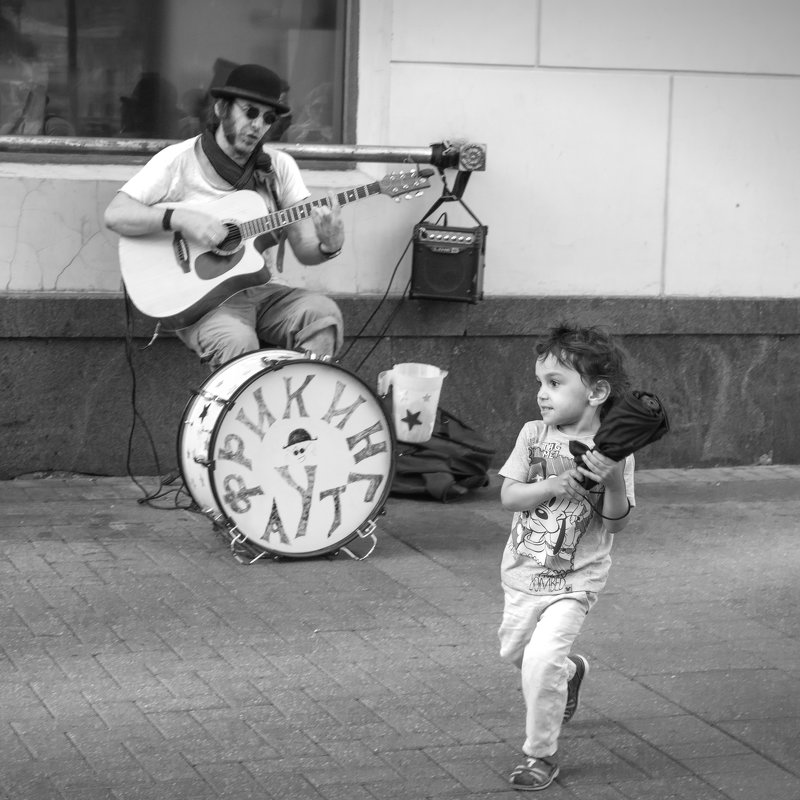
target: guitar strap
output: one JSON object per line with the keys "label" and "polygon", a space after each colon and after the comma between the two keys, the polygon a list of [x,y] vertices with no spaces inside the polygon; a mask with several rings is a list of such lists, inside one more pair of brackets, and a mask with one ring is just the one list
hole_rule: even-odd
{"label": "guitar strap", "polygon": [[[259,183],[263,188],[268,197],[270,206],[272,210],[276,210],[280,209],[277,197],[275,172],[272,168],[270,159],[269,171],[262,172],[259,168]],[[277,234],[277,248],[275,256],[275,268],[279,273],[283,273],[283,264],[287,234],[286,228],[280,230]],[[273,240],[276,238],[274,232],[271,236]]]}

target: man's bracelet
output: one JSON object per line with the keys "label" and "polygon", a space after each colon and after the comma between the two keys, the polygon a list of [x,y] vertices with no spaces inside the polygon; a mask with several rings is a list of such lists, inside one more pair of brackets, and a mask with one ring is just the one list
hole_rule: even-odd
{"label": "man's bracelet", "polygon": [[321,242],[317,245],[320,252],[326,260],[332,259],[338,256],[342,251],[341,247],[333,252],[326,251],[322,246]]}
{"label": "man's bracelet", "polygon": [[173,208],[166,209],[162,218],[162,227],[164,231],[171,231],[171,218],[173,214],[174,209]]}

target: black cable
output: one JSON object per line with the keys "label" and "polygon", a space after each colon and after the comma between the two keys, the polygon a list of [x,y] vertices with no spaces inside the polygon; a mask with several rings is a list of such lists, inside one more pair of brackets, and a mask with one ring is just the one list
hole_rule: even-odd
{"label": "black cable", "polygon": [[[168,510],[171,508],[153,504],[153,502],[174,493],[174,508],[187,510],[189,506],[179,505],[180,495],[186,491],[182,481],[179,486],[166,489],[180,477],[178,472],[161,478],[161,467],[154,438],[146,421],[138,409],[137,400],[137,381],[135,367],[133,361],[133,318],[130,299],[123,286],[125,306],[125,355],[131,377],[131,397],[132,419],[128,437],[126,457],[126,472],[131,481],[139,488],[144,496],[136,501],[141,504],[147,504],[159,509]],[[156,473],[159,477],[159,483],[155,491],[149,492],[134,475],[131,465],[133,444],[137,421],[141,424],[150,446],[155,465]]]}
{"label": "black cable", "polygon": [[[351,338],[351,340],[344,353],[337,359],[342,362],[347,358],[356,342],[360,340],[364,335],[367,328],[383,305],[386,301],[399,268],[409,248],[413,242],[413,235],[409,239],[395,265],[383,295],[357,334]],[[400,306],[399,302],[397,307],[391,315],[389,319],[390,322],[394,319]],[[365,356],[361,361],[357,370],[362,367],[366,358]],[[385,325],[380,335],[383,336],[388,326]],[[377,345],[377,341],[367,355],[371,354]],[[400,299],[402,300],[408,289],[408,285]]]}
{"label": "black cable", "polygon": [[[423,217],[423,220],[430,216],[443,202],[452,201],[459,201],[473,218],[480,223],[471,210],[464,202],[461,196],[466,185],[466,181],[459,173],[453,191],[448,185],[444,170],[440,165],[438,169],[442,184],[441,196],[433,205]],[[350,343],[339,360],[344,361],[349,354],[356,342],[360,340],[367,328],[383,305],[386,300],[400,265],[413,241],[413,233],[396,263],[384,293],[375,308],[361,327],[358,333],[352,337]],[[375,342],[358,364],[356,371],[361,369],[380,343],[400,309],[402,302],[399,302],[380,331],[375,337]],[[434,224],[447,224],[447,211],[442,211]],[[404,300],[408,294],[411,283],[410,278],[399,300]]]}
{"label": "black cable", "polygon": [[355,371],[358,371],[362,368],[367,360],[375,350],[385,335],[394,319],[398,314],[402,304],[402,300],[404,300],[410,288],[411,283],[411,279],[409,279],[397,305],[389,316],[380,332],[375,336],[375,340],[372,346],[363,357]]}
{"label": "black cable", "polygon": [[[631,513],[632,507],[630,500],[626,496],[627,506],[627,510],[622,515],[613,517],[604,515],[600,509],[587,497],[586,500],[593,512],[595,513],[603,519],[609,521],[617,521],[625,518]],[[606,491],[601,492],[590,492],[590,494],[599,494],[602,502]]]}
{"label": "black cable", "polygon": [[[357,334],[352,337],[348,346],[338,360],[343,363],[354,346],[364,335],[367,328],[383,305],[387,298],[399,268],[405,256],[413,242],[413,233],[395,265],[383,295]],[[399,303],[377,336],[375,342],[360,362],[356,370],[360,370],[368,358],[375,350],[399,311],[401,303]],[[423,217],[423,220],[435,210],[442,201],[458,199],[453,194],[448,186],[443,169],[440,165],[438,169],[443,186],[442,194],[439,200]],[[407,296],[410,286],[410,278],[400,298],[400,302]],[[442,213],[439,219],[446,218],[446,213]]]}

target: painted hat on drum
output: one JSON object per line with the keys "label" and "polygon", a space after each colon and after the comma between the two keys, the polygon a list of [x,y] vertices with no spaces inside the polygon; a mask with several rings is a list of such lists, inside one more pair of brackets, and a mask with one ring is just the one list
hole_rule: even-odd
{"label": "painted hat on drum", "polygon": [[311,441],[316,441],[316,437],[311,437],[309,433],[304,429],[296,429],[290,433],[287,443],[283,449],[286,449],[300,443]]}
{"label": "painted hat on drum", "polygon": [[216,98],[239,98],[256,102],[274,107],[278,113],[284,114],[290,112],[290,107],[281,101],[281,94],[285,86],[284,81],[273,71],[265,67],[255,64],[238,65],[230,72],[224,85],[210,88],[209,93]]}

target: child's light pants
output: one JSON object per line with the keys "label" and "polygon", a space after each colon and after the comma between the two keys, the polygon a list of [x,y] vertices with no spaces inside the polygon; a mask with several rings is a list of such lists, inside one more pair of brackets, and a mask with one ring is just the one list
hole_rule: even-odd
{"label": "child's light pants", "polygon": [[520,668],[522,688],[526,706],[526,739],[522,750],[526,755],[538,757],[552,756],[556,753],[567,695],[567,683],[569,675],[567,658],[588,612],[597,600],[597,594],[593,592],[579,592],[556,595],[533,595],[504,586],[505,604],[503,619],[498,632],[501,657]]}

